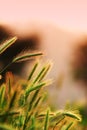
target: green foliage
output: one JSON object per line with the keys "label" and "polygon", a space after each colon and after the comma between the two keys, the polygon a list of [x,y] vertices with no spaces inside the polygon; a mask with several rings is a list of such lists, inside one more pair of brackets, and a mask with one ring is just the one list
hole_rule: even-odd
{"label": "green foliage", "polygon": [[49,111],[48,109],[45,120],[44,130],[48,130],[48,126],[49,118]]}
{"label": "green foliage", "polygon": [[[46,105],[45,100],[45,92],[44,87],[49,86],[49,85],[51,82],[51,80],[46,80],[45,77],[47,74],[51,66],[51,63],[48,62],[48,63],[42,66],[38,73],[36,73],[36,71],[38,67],[39,61],[38,63],[36,62],[31,70],[30,75],[29,73],[28,79],[22,81],[21,79],[15,79],[15,75],[13,79],[13,76],[11,72],[7,72],[6,75],[6,81],[0,87],[0,130],[52,130],[68,130],[72,127],[78,122],[82,120],[81,119],[79,112],[77,111],[67,109],[55,112],[53,112],[50,110],[48,105]],[[8,65],[0,71],[0,73],[1,75],[3,71],[6,70],[7,67],[15,62],[18,62],[41,55],[43,54],[39,52],[40,53],[25,54],[18,56],[15,57],[9,65]],[[16,37],[13,38],[5,42],[6,43],[1,45],[0,54],[4,52],[7,48],[15,42],[16,38]]]}

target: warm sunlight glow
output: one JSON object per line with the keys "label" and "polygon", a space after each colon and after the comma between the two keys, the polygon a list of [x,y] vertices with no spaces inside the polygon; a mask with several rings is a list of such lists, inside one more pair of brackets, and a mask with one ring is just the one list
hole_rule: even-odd
{"label": "warm sunlight glow", "polygon": [[67,28],[78,29],[80,29],[86,31],[87,29],[87,1],[85,0],[0,0],[0,21],[3,22],[8,22],[19,21],[23,22],[24,21],[39,20],[43,20],[53,22],[60,26]]}

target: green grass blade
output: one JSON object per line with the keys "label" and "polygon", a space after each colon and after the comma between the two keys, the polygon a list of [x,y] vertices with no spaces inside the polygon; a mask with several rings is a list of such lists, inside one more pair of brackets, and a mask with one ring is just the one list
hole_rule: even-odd
{"label": "green grass blade", "polygon": [[46,68],[46,66],[44,66],[39,73],[35,79],[33,83],[34,84],[38,81],[44,72]]}
{"label": "green grass blade", "polygon": [[40,82],[45,76],[49,70],[51,66],[51,63],[47,63],[49,64],[44,65],[39,73],[33,82],[33,84],[37,82]]}
{"label": "green grass blade", "polygon": [[64,120],[65,116],[61,115],[61,116],[57,122],[56,120],[56,123],[53,128],[53,130],[55,130],[55,127]]}
{"label": "green grass blade", "polygon": [[32,106],[31,104],[33,104],[37,98],[39,91],[40,90],[36,90],[34,94],[33,95],[33,96],[30,101],[29,106],[29,112],[31,110]]}
{"label": "green grass blade", "polygon": [[38,63],[36,63],[33,68],[28,78],[28,81],[31,79],[38,65]]}
{"label": "green grass blade", "polygon": [[75,119],[79,121],[81,121],[81,118],[80,114],[76,114],[73,112],[67,111],[65,112],[64,110],[63,114],[70,117]]}
{"label": "green grass blade", "polygon": [[12,62],[13,63],[24,61],[29,59],[35,57],[43,55],[43,53],[39,52],[35,53],[29,53],[31,54],[27,53],[26,55],[26,53],[21,55],[14,58]]}
{"label": "green grass blade", "polygon": [[40,81],[46,76],[51,66],[50,62],[46,67],[44,71],[40,77],[39,80]]}
{"label": "green grass blade", "polygon": [[5,96],[6,86],[3,84],[0,89],[0,106],[2,109],[4,102]]}
{"label": "green grass blade", "polygon": [[30,88],[26,90],[25,95],[26,96],[28,96],[30,92],[37,90],[46,85],[48,84],[45,82],[41,82],[43,83],[40,83],[34,86],[35,87],[30,87]]}
{"label": "green grass blade", "polygon": [[42,97],[40,96],[36,101],[34,104],[33,108],[36,108],[41,101],[42,101]]}
{"label": "green grass blade", "polygon": [[8,111],[9,110],[15,105],[15,103],[17,96],[17,91],[14,91],[14,92],[9,103]]}
{"label": "green grass blade", "polygon": [[2,44],[1,43],[0,50],[0,54],[1,54],[9,47],[17,40],[17,37],[14,37],[8,40]]}
{"label": "green grass blade", "polygon": [[49,110],[47,110],[46,118],[45,119],[44,130],[48,130],[49,117]]}
{"label": "green grass blade", "polygon": [[69,130],[70,128],[73,124],[73,122],[71,122],[67,127],[65,130]]}
{"label": "green grass blade", "polygon": [[31,118],[32,124],[30,129],[28,130],[35,130],[35,117],[33,115]]}

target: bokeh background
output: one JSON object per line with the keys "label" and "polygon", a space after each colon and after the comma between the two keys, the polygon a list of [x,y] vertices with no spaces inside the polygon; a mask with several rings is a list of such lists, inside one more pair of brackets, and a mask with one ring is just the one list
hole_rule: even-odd
{"label": "bokeh background", "polygon": [[[80,100],[84,101],[85,99],[85,95],[84,90],[82,86],[82,84],[75,82],[71,79],[72,75],[70,72],[70,67],[72,60],[75,55],[73,54],[76,47],[80,46],[80,40],[82,44],[84,43],[84,39],[86,39],[87,27],[87,1],[85,0],[0,0],[0,24],[3,25],[7,25],[9,29],[11,27],[18,36],[23,35],[27,35],[27,36],[34,33],[35,34],[39,36],[40,40],[40,49],[44,51],[45,51],[46,56],[49,60],[50,58],[54,64],[53,67],[52,71],[50,72],[50,76],[54,78],[54,82],[50,92],[50,96],[51,100],[53,99],[54,104],[60,104],[60,107],[64,105],[66,101],[76,101]],[[58,88],[59,84],[61,84],[62,88]]]}
{"label": "bokeh background", "polygon": [[52,22],[58,25],[59,26],[67,28],[78,29],[85,30],[86,32],[87,26],[87,16],[86,18],[87,10],[87,1],[85,0],[0,0],[0,21],[6,22],[5,21],[9,22],[13,21],[24,21],[22,22],[29,20],[42,20]]}

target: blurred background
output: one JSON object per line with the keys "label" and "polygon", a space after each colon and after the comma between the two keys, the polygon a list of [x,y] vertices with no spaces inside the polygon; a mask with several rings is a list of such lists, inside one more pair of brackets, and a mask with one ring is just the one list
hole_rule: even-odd
{"label": "blurred background", "polygon": [[[62,108],[65,104],[67,102],[85,104],[87,103],[87,58],[86,60],[87,52],[87,1],[85,0],[0,0],[0,34],[4,34],[2,35],[1,35],[4,39],[11,36],[17,35],[19,39],[20,45],[20,47],[23,42],[25,47],[27,41],[28,43],[30,38],[32,39],[36,38],[37,40],[33,41],[33,45],[37,46],[36,48],[32,48],[31,46],[30,50],[34,50],[37,49],[43,51],[45,55],[45,57],[53,62],[53,67],[49,75],[49,77],[53,77],[54,81],[52,85],[49,89],[49,92],[50,102],[56,106],[54,107],[58,107]],[[6,54],[3,58],[7,59]],[[0,60],[1,65],[4,64]],[[21,37],[23,39],[20,41]],[[28,64],[25,65],[28,67]],[[25,71],[27,74],[26,70],[22,70]],[[25,39],[29,38],[28,40]],[[2,37],[1,40],[3,40]],[[11,50],[10,51],[12,54]]]}

